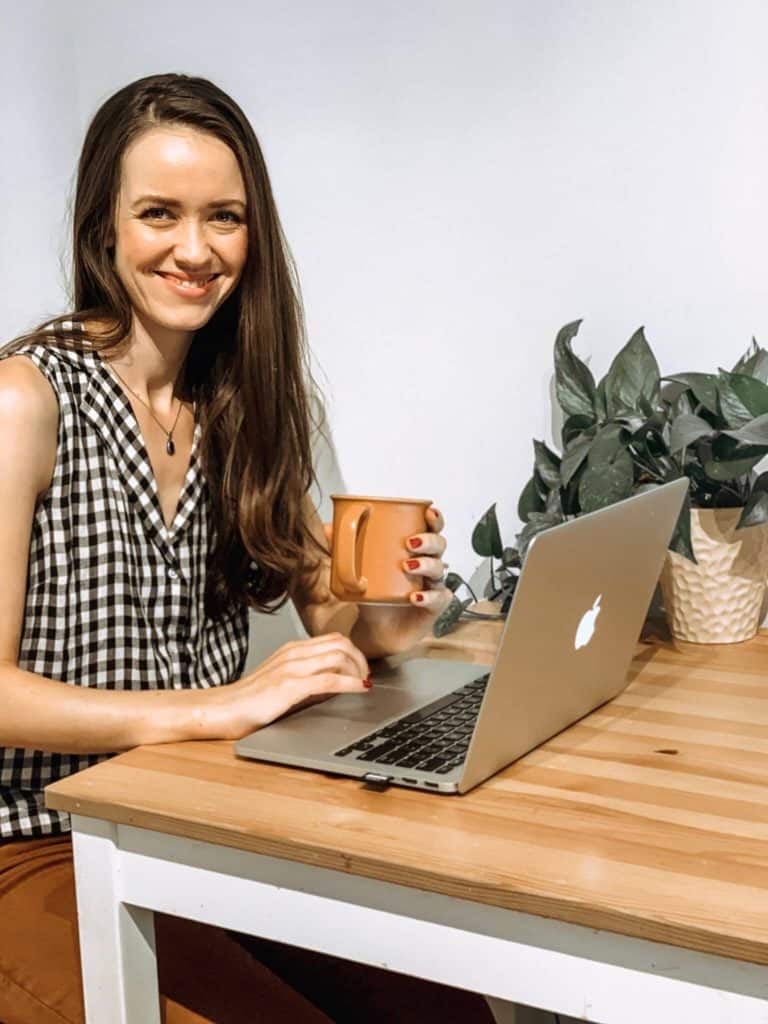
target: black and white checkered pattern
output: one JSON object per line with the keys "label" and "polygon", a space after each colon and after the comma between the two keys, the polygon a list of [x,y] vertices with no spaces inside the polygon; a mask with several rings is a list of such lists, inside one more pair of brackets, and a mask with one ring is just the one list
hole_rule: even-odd
{"label": "black and white checkered pattern", "polygon": [[[233,682],[242,673],[249,641],[247,608],[234,605],[219,622],[207,619],[203,607],[206,559],[211,538],[210,505],[197,454],[201,427],[196,426],[190,465],[171,530],[166,529],[151,467],[133,410],[97,353],[69,351],[55,345],[35,344],[22,349],[49,380],[59,400],[58,452],[51,488],[36,510],[30,547],[28,589],[18,663],[21,668],[72,685],[119,690],[207,687]],[[45,809],[42,790],[47,784],[110,756],[47,753],[28,749],[0,748],[0,838],[57,834],[69,829],[68,814]]]}

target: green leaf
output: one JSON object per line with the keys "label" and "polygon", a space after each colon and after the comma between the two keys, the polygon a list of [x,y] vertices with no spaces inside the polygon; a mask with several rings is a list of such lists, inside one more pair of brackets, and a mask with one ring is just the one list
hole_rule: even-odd
{"label": "green leaf", "polygon": [[731,372],[745,374],[764,382],[768,382],[768,352],[757,344],[756,340],[753,336],[751,344],[747,351],[738,361]]}
{"label": "green leaf", "polygon": [[690,493],[687,493],[669,544],[669,549],[687,558],[694,563],[698,565],[692,545],[690,511],[691,506]]}
{"label": "green leaf", "polygon": [[755,417],[768,414],[768,385],[753,377],[744,374],[736,373],[729,374],[721,369],[719,381],[722,408],[723,381],[727,381],[727,386],[737,397],[750,416]]}
{"label": "green leaf", "polygon": [[660,385],[660,374],[657,362],[645,338],[642,326],[630,339],[613,360],[605,380],[606,405],[608,417],[612,418],[624,412],[643,411],[643,399],[652,406],[656,405],[659,399]]}
{"label": "green leaf", "polygon": [[578,437],[583,434],[594,435],[594,417],[589,417],[581,415],[571,415],[564,421],[561,433],[562,446],[564,450]]}
{"label": "green leaf", "polygon": [[604,421],[607,417],[606,384],[606,377],[603,377],[596,388],[594,402],[596,414],[599,421]]}
{"label": "green leaf", "polygon": [[763,348],[758,346],[758,350],[748,368],[745,368],[743,372],[748,373],[752,376],[764,382],[768,383],[768,352]]}
{"label": "green leaf", "polygon": [[542,513],[533,516],[516,537],[516,545],[520,555],[521,561],[524,562],[531,542],[537,535],[563,522],[564,518],[562,515],[558,516],[552,514]]}
{"label": "green leaf", "polygon": [[446,575],[444,582],[446,587],[454,593],[461,585],[464,585],[464,580],[459,574],[451,572]]}
{"label": "green leaf", "polygon": [[500,559],[504,553],[495,510],[497,505],[494,503],[486,512],[474,528],[471,541],[474,552],[484,557],[495,557]]}
{"label": "green leaf", "polygon": [[674,404],[681,395],[685,394],[688,388],[684,383],[666,378],[661,379],[666,382],[662,384],[660,394],[661,400],[665,403],[670,404]]}
{"label": "green leaf", "polygon": [[631,436],[630,432],[620,423],[609,423],[600,429],[591,446],[588,457],[589,468],[593,468],[604,463],[612,464],[621,451],[625,451]]}
{"label": "green leaf", "polygon": [[718,380],[718,389],[721,414],[726,421],[728,427],[737,428],[752,419],[753,415],[749,408],[745,405],[740,394],[733,388],[730,375],[721,370]]}
{"label": "green leaf", "polygon": [[542,504],[545,503],[551,490],[542,479],[534,465],[533,476],[533,482],[534,488]]}
{"label": "green leaf", "polygon": [[549,449],[544,442],[533,440],[534,450],[535,469],[549,490],[560,487],[560,457]]}
{"label": "green leaf", "polygon": [[753,492],[744,508],[736,528],[764,525],[768,522],[768,493],[762,489],[761,491]]}
{"label": "green leaf", "polygon": [[572,352],[571,341],[578,332],[581,320],[577,320],[564,326],[558,333],[554,349],[555,375],[555,385],[557,400],[566,415],[584,415],[594,420],[594,399],[595,385],[593,376],[587,365]]}
{"label": "green leaf", "polygon": [[669,454],[670,425],[667,412],[660,414],[655,414],[646,421],[639,429],[635,431],[630,440],[630,450],[634,458],[634,453],[642,454],[644,461],[658,468],[658,460],[666,458]]}
{"label": "green leaf", "polygon": [[706,410],[715,415],[719,415],[717,381],[717,377],[711,374],[695,373],[683,373],[664,378],[665,380],[682,383],[686,385],[692,391],[697,403],[702,405]]}
{"label": "green leaf", "polygon": [[520,559],[518,551],[512,547],[505,547],[502,554],[502,566],[505,568],[520,568]]}
{"label": "green leaf", "polygon": [[581,479],[579,487],[579,499],[583,513],[587,513],[610,505],[629,496],[632,491],[634,473],[632,458],[625,449],[618,452],[613,462],[589,465]]}
{"label": "green leaf", "polygon": [[[694,394],[686,388],[674,401],[669,404],[668,411],[669,417],[673,420],[682,415],[693,414],[694,408],[702,408],[701,403],[697,403]],[[710,416],[715,416],[704,409]]]}
{"label": "green leaf", "polygon": [[736,373],[747,373],[751,372],[747,368],[751,363],[757,351],[757,345],[753,336],[752,341],[746,352],[742,355],[734,366],[731,372]]}
{"label": "green leaf", "polygon": [[763,472],[756,478],[752,484],[751,491],[752,493],[759,492],[764,492],[768,493],[768,472]]}
{"label": "green leaf", "polygon": [[708,460],[704,462],[703,467],[705,474],[712,480],[720,482],[732,481],[749,473],[765,456],[765,451],[759,454],[741,458],[733,458],[726,460]]}
{"label": "green leaf", "polygon": [[549,515],[562,516],[561,496],[561,492],[559,488],[550,491],[546,503],[544,512]]}
{"label": "green leaf", "polygon": [[725,435],[747,444],[756,445],[762,445],[766,446],[766,452],[768,455],[768,414],[764,414],[759,416],[735,430],[728,430],[722,431]]}
{"label": "green leaf", "polygon": [[462,601],[454,595],[448,607],[441,615],[437,617],[433,626],[433,636],[440,637],[452,629],[456,622],[458,622],[463,612],[470,604],[471,600]]}
{"label": "green leaf", "polygon": [[563,487],[567,487],[574,475],[578,470],[587,456],[593,440],[587,438],[575,443],[570,449],[566,450],[563,456],[560,467],[560,479]]}
{"label": "green leaf", "polygon": [[526,522],[532,512],[539,512],[544,509],[545,503],[537,491],[534,477],[531,477],[522,491],[518,501],[517,512],[521,521]]}
{"label": "green leaf", "polygon": [[713,432],[711,425],[700,417],[690,414],[684,414],[679,416],[672,422],[669,447],[671,452],[677,452],[690,445],[701,437],[709,435]]}

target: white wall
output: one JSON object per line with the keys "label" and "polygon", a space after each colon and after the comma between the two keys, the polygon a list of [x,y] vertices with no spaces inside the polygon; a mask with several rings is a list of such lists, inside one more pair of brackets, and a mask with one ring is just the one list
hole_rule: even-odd
{"label": "white wall", "polygon": [[64,5],[28,0],[22,5],[5,2],[0,5],[0,200],[2,204],[2,229],[0,233],[0,271],[3,283],[0,307],[0,341],[4,341],[62,310],[67,242],[66,231],[67,203],[73,186],[80,141],[75,60]]}
{"label": "white wall", "polygon": [[[313,349],[328,381],[335,442],[349,491],[431,497],[446,514],[451,566],[468,575],[477,563],[468,543],[474,521],[495,500],[508,543],[516,529],[515,500],[530,470],[532,436],[551,440],[549,386],[553,337],[563,322],[585,317],[577,347],[599,374],[637,326],[643,324],[665,372],[733,363],[754,333],[768,345],[766,154],[768,71],[761,48],[768,35],[768,8],[754,0],[734,4],[721,0],[602,0],[349,2],[219,3],[135,0],[128,6],[84,0],[67,5],[71,22],[11,24],[19,105],[30,88],[37,95],[36,126],[45,136],[72,95],[71,84],[41,100],[38,75],[52,75],[48,60],[19,58],[35,48],[71,57],[80,101],[70,113],[80,135],[97,105],[119,86],[145,74],[172,70],[207,75],[233,94],[250,116],[263,144],[284,223],[299,265]],[[0,315],[4,335],[50,303],[29,266],[52,266],[47,234],[58,229],[58,206],[42,205],[19,248],[1,254],[7,295],[13,296]],[[33,194],[62,194],[74,157],[68,142],[39,159],[35,148],[18,152],[11,179]]]}

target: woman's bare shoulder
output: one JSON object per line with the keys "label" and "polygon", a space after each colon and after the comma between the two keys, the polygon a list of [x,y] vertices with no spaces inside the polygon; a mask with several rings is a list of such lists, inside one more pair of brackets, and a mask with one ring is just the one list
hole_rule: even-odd
{"label": "woman's bare shoulder", "polygon": [[39,491],[47,490],[54,467],[56,455],[59,408],[56,396],[46,377],[30,359],[20,353],[0,360],[0,434],[4,439],[5,457],[0,453],[0,464],[7,463],[8,459],[24,461],[32,473]]}
{"label": "woman's bare shoulder", "polygon": [[41,418],[56,425],[58,418],[58,403],[53,389],[43,373],[29,357],[19,353],[0,360],[0,416],[4,419],[9,415],[20,418],[29,424],[33,422],[39,423]]}

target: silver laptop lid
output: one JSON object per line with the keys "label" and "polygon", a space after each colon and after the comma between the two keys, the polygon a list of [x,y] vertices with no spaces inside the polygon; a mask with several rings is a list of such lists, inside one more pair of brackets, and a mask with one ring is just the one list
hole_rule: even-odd
{"label": "silver laptop lid", "polygon": [[554,528],[537,536],[531,544],[510,610],[458,787],[462,793],[619,693],[625,687],[628,668],[662,567],[667,548],[688,488],[688,480],[683,478]]}

